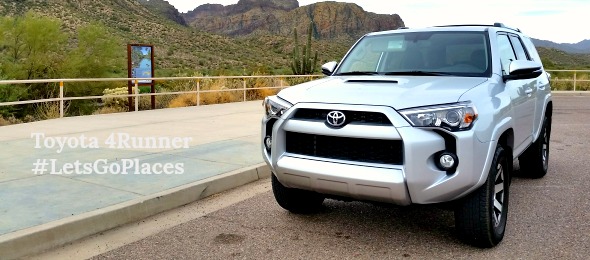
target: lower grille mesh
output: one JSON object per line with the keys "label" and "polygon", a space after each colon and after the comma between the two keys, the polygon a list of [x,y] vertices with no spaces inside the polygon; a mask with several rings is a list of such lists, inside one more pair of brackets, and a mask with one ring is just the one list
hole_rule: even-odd
{"label": "lower grille mesh", "polygon": [[386,140],[338,137],[288,132],[286,134],[286,151],[290,153],[316,157],[360,162],[400,165],[403,165],[403,142],[400,140]]}

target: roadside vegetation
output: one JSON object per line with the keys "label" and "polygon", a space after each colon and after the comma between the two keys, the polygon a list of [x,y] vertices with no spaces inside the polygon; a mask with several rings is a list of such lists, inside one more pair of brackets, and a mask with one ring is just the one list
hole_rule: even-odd
{"label": "roadside vegetation", "polygon": [[[76,32],[75,41],[69,42],[69,36],[61,29],[62,25],[60,21],[29,12],[19,17],[3,17],[0,21],[0,78],[26,80],[60,78],[112,77],[122,75],[124,66],[124,59],[120,54],[124,49],[118,40],[111,37],[106,27],[98,23],[93,23],[80,27]],[[53,98],[58,96],[59,88],[57,83],[46,83],[44,84],[12,85],[0,85],[0,102],[8,102],[22,100]],[[44,119],[53,117],[54,104],[46,104],[0,107],[0,115],[4,118],[24,119],[28,116],[37,119]],[[79,83],[71,83],[65,90],[69,96],[78,96],[91,95],[102,92],[104,88],[111,87],[111,83],[106,83],[87,85]],[[77,102],[70,105],[69,110],[77,112],[73,114],[89,114],[94,109],[91,105],[84,102]]]}

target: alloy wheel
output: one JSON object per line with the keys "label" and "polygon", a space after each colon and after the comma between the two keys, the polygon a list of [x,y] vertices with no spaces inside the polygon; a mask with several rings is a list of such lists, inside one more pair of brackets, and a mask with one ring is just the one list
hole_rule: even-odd
{"label": "alloy wheel", "polygon": [[494,189],[493,211],[492,211],[494,223],[494,226],[497,227],[500,225],[502,219],[502,215],[504,204],[504,184],[505,180],[504,175],[504,169],[501,163],[498,163],[496,170],[496,175]]}

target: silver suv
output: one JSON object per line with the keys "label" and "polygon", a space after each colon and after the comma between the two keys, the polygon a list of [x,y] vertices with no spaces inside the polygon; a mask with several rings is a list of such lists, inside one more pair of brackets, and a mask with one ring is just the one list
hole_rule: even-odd
{"label": "silver suv", "polygon": [[326,198],[384,202],[402,205],[451,202],[455,209],[456,227],[460,238],[471,244],[482,247],[494,247],[504,237],[509,201],[509,190],[514,158],[519,160],[521,174],[534,178],[541,178],[547,173],[552,111],[552,98],[548,75],[544,70],[539,56],[530,39],[518,30],[497,23],[493,25],[460,25],[378,32],[365,35],[353,46],[340,63],[330,62],[321,67],[325,78],[291,87],[264,101],[265,115],[262,121],[262,136],[263,156],[272,171],[272,185],[275,198],[280,206],[294,213],[317,212]]}

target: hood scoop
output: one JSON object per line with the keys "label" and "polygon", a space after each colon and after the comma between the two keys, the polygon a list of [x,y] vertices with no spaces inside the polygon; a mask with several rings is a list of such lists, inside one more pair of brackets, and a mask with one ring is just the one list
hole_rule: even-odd
{"label": "hood scoop", "polygon": [[377,79],[349,79],[351,80],[346,80],[345,83],[384,83],[395,84],[400,83],[396,80]]}

